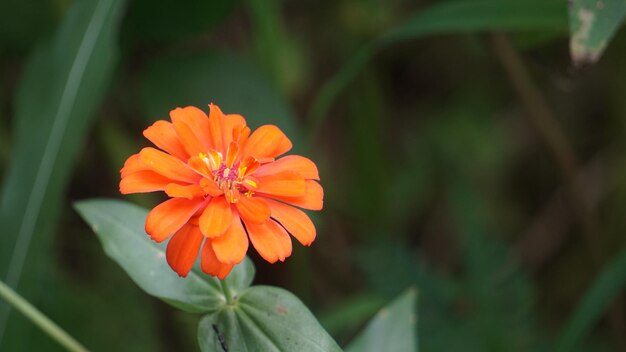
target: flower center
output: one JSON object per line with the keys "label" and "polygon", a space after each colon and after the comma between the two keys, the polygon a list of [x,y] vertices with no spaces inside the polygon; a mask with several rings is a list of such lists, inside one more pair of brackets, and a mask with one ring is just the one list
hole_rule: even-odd
{"label": "flower center", "polygon": [[221,163],[219,167],[214,172],[214,180],[217,182],[218,186],[224,193],[229,202],[233,203],[237,202],[238,197],[240,193],[245,193],[249,192],[243,186],[244,181],[238,171],[238,163],[229,168],[225,163]]}
{"label": "flower center", "polygon": [[213,150],[205,154],[200,154],[199,157],[209,169],[218,187],[224,194],[227,200],[231,203],[236,203],[241,195],[250,197],[258,187],[258,181],[250,175],[259,165],[255,158],[249,157],[241,161],[236,160],[236,154],[234,157],[229,149],[228,157],[224,159],[221,153]]}

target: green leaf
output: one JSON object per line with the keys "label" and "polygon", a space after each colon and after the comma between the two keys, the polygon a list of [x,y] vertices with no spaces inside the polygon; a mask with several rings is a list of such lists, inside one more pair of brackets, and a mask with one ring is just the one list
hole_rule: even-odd
{"label": "green leaf", "polygon": [[417,294],[416,290],[412,288],[403,294],[389,305],[381,309],[365,328],[353,341],[346,349],[347,352],[390,351],[406,352],[417,351],[416,326],[417,322],[416,311],[416,298]]}
{"label": "green leaf", "polygon": [[605,0],[601,1],[593,0],[571,0],[569,10],[571,39],[570,40],[570,49],[572,58],[576,64],[591,63],[596,61],[600,58],[608,43],[619,27],[626,16],[626,0]]}
{"label": "green leaf", "polygon": [[602,270],[591,286],[586,292],[576,310],[561,333],[559,340],[557,341],[555,350],[560,352],[571,351],[580,344],[581,340],[588,334],[607,307],[622,291],[626,285],[626,250],[624,250],[608,263]]}
{"label": "green leaf", "polygon": [[324,86],[316,98],[309,113],[310,133],[314,136],[318,133],[327,116],[327,112],[333,102],[338,96],[356,77],[359,73],[377,52],[390,45],[401,41],[416,39],[438,34],[477,32],[499,30],[512,31],[561,30],[565,31],[567,27],[567,21],[564,2],[557,0],[527,0],[523,1],[509,0],[458,0],[439,3],[419,12],[405,23],[395,28],[361,50],[340,69]]}
{"label": "green leaf", "polygon": [[206,352],[211,351],[342,351],[336,343],[320,325],[308,309],[299,299],[289,292],[279,288],[264,286],[253,286],[240,294],[233,305],[226,306],[217,312],[206,316],[201,320],[198,329],[198,338],[201,350]]}
{"label": "green leaf", "polygon": [[[226,301],[218,279],[202,273],[198,268],[194,267],[185,279],[180,277],[168,266],[165,257],[166,242],[158,244],[150,239],[144,230],[145,220],[149,211],[127,202],[116,200],[97,199],[77,202],[75,206],[77,210],[98,236],[108,256],[117,262],[128,274],[134,282],[150,295],[157,297],[180,309],[190,312],[209,312],[217,310],[224,305]],[[236,266],[226,280],[233,293],[237,294],[250,285],[254,276],[254,268],[250,260],[246,258],[241,264]]]}
{"label": "green leaf", "polygon": [[176,107],[193,105],[207,110],[206,105],[212,102],[216,104],[226,113],[237,113],[243,115],[252,127],[270,123],[278,125],[290,138],[299,132],[296,127],[293,114],[284,100],[256,67],[236,56],[213,52],[207,52],[188,55],[172,56],[153,61],[144,74],[141,83],[141,102],[146,114],[151,120],[168,119],[168,112]]}
{"label": "green leaf", "polygon": [[[2,231],[0,238],[0,273],[11,287],[20,286],[18,290],[29,299],[37,292],[44,269],[41,264],[48,263],[50,236],[54,230],[59,213],[60,203],[74,163],[96,111],[101,102],[115,67],[117,52],[116,40],[119,22],[125,0],[90,0],[76,2],[69,11],[52,40],[39,47],[28,60],[18,89],[15,105],[13,155],[1,192],[0,207],[0,227]],[[0,339],[4,331],[4,324],[8,315],[7,306],[0,302]],[[29,261],[26,274],[22,275],[24,264]],[[31,243],[36,244],[31,252]],[[19,280],[23,276],[29,280]]]}

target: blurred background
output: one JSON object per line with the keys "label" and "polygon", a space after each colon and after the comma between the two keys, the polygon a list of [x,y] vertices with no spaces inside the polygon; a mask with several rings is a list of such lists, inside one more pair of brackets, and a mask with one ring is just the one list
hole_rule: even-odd
{"label": "blurred background", "polygon": [[[274,122],[294,141],[294,152],[316,160],[325,191],[325,210],[313,215],[319,235],[310,249],[294,244],[294,254],[284,263],[270,265],[250,251],[258,272],[254,283],[282,286],[302,299],[341,345],[345,345],[376,311],[407,288],[418,288],[419,343],[421,351],[547,351],[564,338],[578,351],[626,350],[626,311],[624,291],[626,236],[626,32],[618,31],[597,63],[572,64],[566,0],[463,0],[454,8],[449,1],[367,0],[316,1],[240,0],[162,0],[1,0],[0,5],[0,226],[0,272],[2,278],[90,349],[109,351],[197,351],[196,327],[199,317],[182,313],[140,291],[116,263],[106,257],[99,242],[70,205],[76,200],[98,197],[121,198],[149,207],[161,200],[159,194],[119,196],[119,171],[127,157],[148,144],[140,132],[177,106],[217,104],[227,113],[242,113],[252,127]],[[61,348],[14,311],[0,321],[0,351],[53,351]],[[563,337],[564,326],[580,328],[574,336]]]}

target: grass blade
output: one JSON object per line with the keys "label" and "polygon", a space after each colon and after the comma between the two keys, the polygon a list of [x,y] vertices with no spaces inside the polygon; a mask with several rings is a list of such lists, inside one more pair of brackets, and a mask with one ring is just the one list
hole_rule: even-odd
{"label": "grass blade", "polygon": [[601,316],[607,307],[624,288],[626,285],[626,250],[624,250],[606,265],[585,294],[573,315],[562,331],[559,339],[556,345],[555,351],[559,352],[572,351],[588,333]]}
{"label": "grass blade", "polygon": [[[18,92],[15,106],[14,153],[2,191],[0,207],[0,227],[4,232],[0,239],[0,270],[10,287],[27,286],[20,290],[28,296],[36,289],[37,275],[29,275],[29,282],[20,283],[25,262],[30,253],[29,267],[36,273],[37,262],[45,261],[46,246],[59,213],[58,205],[68,180],[73,162],[76,157],[110,79],[116,59],[116,43],[117,31],[124,0],[78,1],[70,10],[51,42],[39,47],[33,54],[26,66]],[[10,309],[3,304],[0,308],[0,341],[4,331]],[[37,242],[36,255],[30,251],[32,242]]]}

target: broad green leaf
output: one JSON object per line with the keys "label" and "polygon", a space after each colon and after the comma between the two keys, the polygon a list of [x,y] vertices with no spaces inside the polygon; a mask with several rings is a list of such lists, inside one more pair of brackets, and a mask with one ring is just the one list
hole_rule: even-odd
{"label": "broad green leaf", "polygon": [[[44,268],[40,265],[48,262],[50,236],[54,229],[59,214],[60,204],[74,162],[82,146],[87,131],[106,90],[116,63],[117,51],[116,43],[119,21],[125,1],[121,0],[87,0],[74,3],[59,28],[50,41],[38,47],[26,64],[16,95],[13,138],[14,142],[12,158],[1,192],[0,207],[0,274],[11,287],[17,288],[27,299],[32,299],[41,283]],[[0,302],[0,340],[3,333],[9,310],[5,304]],[[29,265],[23,276],[24,264],[28,261]]]}
{"label": "broad green leaf", "polygon": [[439,34],[478,32],[498,30],[508,31],[567,30],[567,20],[564,1],[556,0],[527,0],[523,1],[509,0],[452,0],[438,3],[424,10],[420,11],[406,22],[400,25],[381,37],[376,41],[365,47],[346,63],[341,68],[324,86],[316,98],[309,114],[309,122],[312,126],[310,133],[314,136],[318,133],[327,115],[328,110],[333,102],[344,89],[354,80],[359,73],[377,52],[390,45],[405,40],[416,39]]}
{"label": "broad green leaf", "polygon": [[336,343],[321,326],[308,309],[299,299],[289,292],[279,288],[266,286],[252,286],[237,296],[234,305],[227,305],[217,312],[206,316],[201,320],[198,329],[198,338],[201,350],[205,352],[214,351],[342,351]]}
{"label": "broad green leaf", "polygon": [[416,301],[417,293],[415,289],[409,289],[392,303],[381,309],[365,328],[353,341],[346,349],[347,352],[372,352],[376,351],[407,352],[417,351],[417,341],[416,334],[417,328]]}
{"label": "broad green leaf", "polygon": [[295,138],[294,134],[299,132],[296,127],[293,114],[284,100],[254,66],[237,56],[212,52],[182,56],[172,56],[156,60],[151,64],[144,74],[141,83],[141,102],[145,112],[152,121],[160,119],[169,119],[168,111],[181,106],[193,105],[207,110],[207,104],[214,102],[226,113],[237,113],[243,115],[252,127],[257,127],[263,124],[275,124],[285,131],[288,136]]}
{"label": "broad green leaf", "polygon": [[598,60],[607,46],[608,43],[623,21],[626,15],[626,0],[571,0],[569,8],[570,26],[571,37],[570,42],[570,49],[572,58],[576,64],[591,63]]}
{"label": "broad green leaf", "polygon": [[[134,282],[149,294],[159,298],[180,309],[191,312],[210,312],[220,308],[226,301],[218,279],[203,273],[195,266],[185,279],[180,277],[168,266],[165,257],[166,242],[158,244],[150,239],[144,229],[147,210],[124,201],[99,199],[76,202],[76,208],[98,236],[108,256],[117,262],[128,274]],[[254,268],[250,260],[246,258],[244,262],[236,266],[226,279],[233,294],[237,294],[250,285],[254,276]]]}
{"label": "broad green leaf", "polygon": [[574,350],[580,343],[590,332],[608,306],[623,290],[626,286],[626,250],[624,250],[607,264],[584,295],[576,310],[564,328],[556,344],[556,351],[563,352]]}

